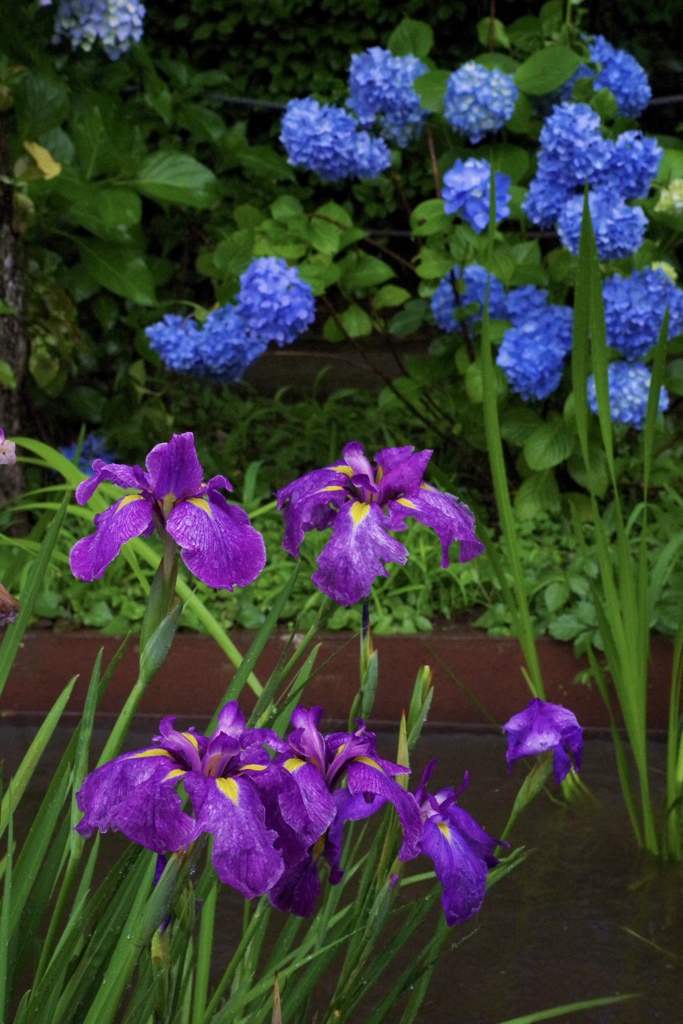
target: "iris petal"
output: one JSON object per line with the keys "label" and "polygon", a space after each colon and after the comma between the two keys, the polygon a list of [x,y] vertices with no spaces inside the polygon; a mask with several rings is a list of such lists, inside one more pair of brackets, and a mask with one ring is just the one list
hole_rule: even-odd
{"label": "iris petal", "polygon": [[87,777],[77,795],[77,804],[85,814],[77,829],[81,835],[90,836],[96,829],[103,833],[111,829],[120,831],[129,839],[157,853],[176,851],[188,845],[196,836],[195,821],[182,811],[182,803],[173,785],[179,778],[168,776],[177,765],[172,756],[144,749],[133,754],[127,754],[103,765]]}
{"label": "iris petal", "polygon": [[352,501],[341,507],[337,514],[332,535],[318,558],[318,568],[312,577],[314,584],[322,591],[342,605],[350,605],[369,595],[373,583],[378,575],[389,576],[383,562],[396,562],[404,565],[409,555],[404,546],[385,531],[390,522],[376,504],[366,504]]}
{"label": "iris petal", "polygon": [[109,564],[118,554],[123,544],[130,539],[139,536],[152,527],[152,504],[140,495],[127,495],[107,510],[94,517],[95,533],[78,541],[70,551],[70,564],[73,574],[82,580],[90,581],[101,578]]}
{"label": "iris petal", "polygon": [[487,865],[470,847],[467,842],[452,823],[427,820],[424,825],[424,833],[420,845],[421,850],[433,860],[436,874],[443,888],[442,903],[448,925],[452,925],[465,921],[477,913],[483,903],[486,887]]}
{"label": "iris petal", "polygon": [[76,490],[75,496],[78,503],[82,505],[87,503],[102,482],[110,482],[124,488],[148,489],[148,475],[137,465],[131,467],[123,464],[105,463],[100,459],[95,459],[92,465],[93,475],[79,484]]}
{"label": "iris petal", "polygon": [[179,503],[170,513],[166,524],[168,532],[180,547],[183,560],[192,573],[209,586],[231,590],[236,586],[246,586],[256,578],[265,565],[265,547],[262,536],[253,528],[246,513],[238,507],[224,503],[224,507],[205,498],[195,498]]}
{"label": "iris petal", "polygon": [[298,557],[301,544],[307,531],[313,529],[324,529],[333,524],[335,513],[330,504],[337,508],[349,498],[347,475],[331,466],[307,474],[295,480],[277,493],[278,507],[284,511],[285,527],[283,546],[293,557]]}
{"label": "iris petal", "polygon": [[198,830],[213,834],[214,842],[212,860],[220,881],[231,885],[248,898],[260,896],[270,889],[283,873],[284,865],[282,854],[273,846],[279,835],[265,826],[265,810],[256,789],[247,778],[212,779],[191,772],[185,779],[185,786],[191,798],[195,810]]}
{"label": "iris petal", "polygon": [[197,494],[202,485],[203,472],[197,456],[193,433],[174,434],[169,441],[156,445],[148,455],[146,461],[151,487],[156,497],[161,499],[170,493],[179,499]]}
{"label": "iris petal", "polygon": [[475,537],[475,518],[469,507],[452,495],[423,484],[418,493],[410,497],[410,505],[403,505],[404,514],[411,514],[420,522],[434,529],[440,539],[442,547],[442,555],[441,566],[445,568],[450,564],[448,552],[449,547],[455,540],[460,541],[459,562],[469,561],[485,550],[484,544]]}

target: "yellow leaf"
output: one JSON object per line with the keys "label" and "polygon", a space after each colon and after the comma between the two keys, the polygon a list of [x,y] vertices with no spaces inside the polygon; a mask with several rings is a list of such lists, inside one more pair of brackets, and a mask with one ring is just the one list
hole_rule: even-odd
{"label": "yellow leaf", "polygon": [[46,148],[35,142],[26,141],[22,144],[35,162],[46,181],[58,176],[62,169],[62,165],[54,159],[50,153]]}

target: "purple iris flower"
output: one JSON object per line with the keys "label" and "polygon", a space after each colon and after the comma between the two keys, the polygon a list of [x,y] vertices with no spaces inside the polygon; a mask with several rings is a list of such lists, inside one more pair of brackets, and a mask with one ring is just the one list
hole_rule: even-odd
{"label": "purple iris flower", "polygon": [[278,507],[282,509],[285,522],[283,547],[296,558],[306,531],[333,526],[333,532],[318,558],[318,568],[311,578],[319,589],[342,605],[349,605],[369,595],[374,580],[378,575],[389,576],[383,562],[406,563],[407,549],[386,531],[406,529],[404,520],[409,514],[434,529],[442,544],[442,568],[449,565],[448,547],[456,540],[460,541],[460,562],[468,561],[483,551],[485,546],[474,536],[475,519],[470,509],[455,496],[438,490],[423,481],[424,473],[433,451],[414,452],[413,447],[386,448],[376,454],[374,468],[364,454],[364,447],[356,441],[344,446],[342,461],[300,477],[278,492]]}
{"label": "purple iris flower", "polygon": [[[193,731],[176,731],[173,718],[165,718],[160,724],[160,735],[153,737],[152,747],[119,756],[87,776],[76,798],[84,817],[76,827],[80,835],[89,836],[96,830],[104,833],[111,828],[122,832],[128,839],[160,854],[182,850],[204,832],[214,836],[212,860],[219,878],[249,898],[262,895],[280,878],[285,865],[278,832],[270,827],[262,794],[266,789],[275,792],[291,783],[285,771],[273,765],[263,742],[271,736],[268,730],[246,729],[244,718],[235,701],[228,703],[220,712],[216,730],[208,737]],[[189,795],[195,816],[186,813],[176,788],[181,781]]]}
{"label": "purple iris flower", "polygon": [[456,791],[449,787],[434,795],[427,794],[426,787],[436,764],[435,758],[427,765],[416,797],[424,822],[424,830],[419,849],[433,860],[436,874],[443,888],[442,903],[448,926],[466,921],[480,910],[484,899],[488,869],[499,863],[493,852],[497,846],[506,844],[489,836],[468,813],[457,805],[457,798],[468,785],[469,776],[466,772],[463,784]]}
{"label": "purple iris flower", "polygon": [[93,462],[94,475],[80,484],[76,491],[76,500],[83,506],[102,482],[107,481],[126,488],[137,488],[141,493],[126,495],[104,512],[94,517],[96,533],[78,541],[71,550],[70,565],[75,577],[88,581],[100,578],[126,541],[137,536],[150,536],[155,526],[163,537],[168,534],[180,548],[183,560],[192,573],[209,586],[231,590],[236,586],[246,586],[258,576],[265,564],[265,547],[262,537],[251,525],[247,513],[234,505],[229,505],[220,490],[233,490],[226,476],[218,475],[203,484],[203,472],[196,453],[193,433],[173,434],[169,442],[156,445],[146,458],[147,473],[138,465],[105,464],[100,458]]}
{"label": "purple iris flower", "polygon": [[[275,906],[302,916],[309,916],[321,889],[319,874],[320,857],[324,856],[330,868],[330,884],[338,884],[344,874],[340,866],[342,830],[345,821],[365,819],[389,801],[396,807],[403,830],[403,842],[398,856],[401,861],[409,860],[417,855],[422,831],[421,815],[414,797],[399,785],[392,776],[409,773],[409,769],[381,758],[377,753],[375,735],[367,732],[362,720],[356,720],[359,727],[354,733],[334,733],[324,736],[318,729],[323,713],[322,707],[316,706],[308,711],[300,706],[292,714],[293,733],[275,745],[279,753],[274,764],[288,771],[296,783],[307,811],[311,817],[315,816],[319,833],[316,842],[310,845],[305,856],[286,871],[271,890],[269,897]],[[284,806],[287,796],[280,795],[280,805]],[[345,779],[347,788],[339,788]]]}
{"label": "purple iris flower", "polygon": [[558,784],[562,782],[573,767],[576,771],[580,770],[582,757],[582,729],[573,713],[562,706],[534,698],[525,710],[513,716],[503,727],[508,739],[506,758],[509,768],[518,758],[540,754],[550,750],[554,751],[553,763],[555,778]]}

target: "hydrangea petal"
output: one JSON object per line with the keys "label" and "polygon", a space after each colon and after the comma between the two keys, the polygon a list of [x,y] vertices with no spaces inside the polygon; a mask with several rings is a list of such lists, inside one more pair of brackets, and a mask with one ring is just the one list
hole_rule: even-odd
{"label": "hydrangea petal", "polygon": [[70,567],[75,576],[85,581],[91,581],[101,578],[112,560],[116,557],[125,542],[152,529],[153,524],[151,503],[140,495],[128,495],[121,499],[108,509],[94,517],[95,533],[79,540],[72,548],[70,554]]}
{"label": "hydrangea petal", "polygon": [[180,547],[183,560],[192,573],[209,586],[231,590],[236,586],[246,586],[258,576],[265,564],[266,556],[263,538],[251,525],[248,515],[235,505],[219,506],[217,502],[198,497],[179,503],[170,513],[166,524],[168,532]]}
{"label": "hydrangea petal", "polygon": [[341,507],[336,515],[334,532],[318,558],[318,568],[312,577],[314,584],[322,591],[339,603],[346,606],[356,602],[369,595],[374,580],[378,575],[389,576],[383,562],[396,562],[404,565],[408,556],[406,548],[386,532],[389,521],[376,504],[368,504],[351,500]]}

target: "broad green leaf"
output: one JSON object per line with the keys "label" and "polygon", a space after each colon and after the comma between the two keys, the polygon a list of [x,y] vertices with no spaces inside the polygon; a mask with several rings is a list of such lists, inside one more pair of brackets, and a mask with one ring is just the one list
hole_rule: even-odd
{"label": "broad green leaf", "polygon": [[552,469],[534,473],[521,484],[514,498],[514,506],[517,516],[522,520],[534,520],[540,513],[557,509],[559,505],[559,489]]}
{"label": "broad green leaf", "polygon": [[478,40],[482,47],[489,47],[492,43],[504,49],[510,50],[510,40],[506,29],[503,23],[497,18],[485,17],[478,22],[476,28]]}
{"label": "broad green leaf", "polygon": [[340,263],[341,272],[340,283],[342,288],[349,291],[364,290],[382,284],[396,275],[393,269],[382,260],[367,253],[354,251],[347,254]]}
{"label": "broad green leaf", "polygon": [[416,269],[418,276],[424,279],[439,279],[453,268],[453,258],[441,249],[431,248],[427,243],[422,249],[419,258]]}
{"label": "broad green leaf", "polygon": [[388,41],[388,49],[396,56],[406,56],[412,54],[418,57],[423,58],[428,56],[434,44],[434,34],[430,25],[424,22],[405,17],[398,25],[391,34]]}
{"label": "broad green leaf", "polygon": [[554,581],[547,586],[544,591],[544,601],[548,611],[552,614],[556,613],[560,608],[564,606],[571,596],[571,592],[569,587],[565,581]]}
{"label": "broad green leaf", "polygon": [[370,336],[373,332],[373,324],[371,318],[361,307],[356,304],[352,304],[342,313],[339,319],[344,329],[349,336],[353,338]]}
{"label": "broad green leaf", "polygon": [[315,211],[319,215],[341,225],[346,228],[350,228],[354,227],[352,218],[345,208],[333,201],[329,201]]}
{"label": "broad green leaf", "polygon": [[388,327],[389,333],[398,337],[406,337],[417,331],[426,321],[429,315],[429,303],[422,299],[412,299],[390,319]]}
{"label": "broad green leaf", "polygon": [[217,180],[213,172],[206,166],[187,154],[168,150],[161,150],[150,155],[142,164],[132,184],[145,195],[160,202],[176,203],[204,209],[212,205],[217,195]]}
{"label": "broad green leaf", "polygon": [[373,307],[377,310],[402,306],[411,298],[411,293],[404,288],[394,285],[384,285],[375,295],[372,301]]}
{"label": "broad green leaf", "polygon": [[12,390],[16,389],[17,385],[16,379],[13,371],[10,365],[4,359],[0,359],[0,386]]}
{"label": "broad green leaf", "polygon": [[668,185],[674,180],[683,178],[683,149],[676,149],[664,147],[664,153],[658,169],[657,180],[660,184]]}
{"label": "broad green leaf", "polygon": [[239,155],[240,167],[251,177],[268,179],[274,181],[291,181],[295,180],[296,175],[284,156],[282,156],[269,146],[251,146]]}
{"label": "broad green leaf", "polygon": [[336,255],[340,250],[341,237],[343,229],[319,216],[313,215],[310,220],[310,241],[313,247],[319,252],[331,256]]}
{"label": "broad green leaf", "polygon": [[156,304],[156,297],[153,277],[142,255],[133,247],[95,239],[86,239],[79,238],[77,242],[83,265],[88,273],[97,283],[113,292],[138,304],[147,306]]}
{"label": "broad green leaf", "polygon": [[20,137],[22,139],[35,139],[54,128],[60,126],[67,116],[69,109],[69,92],[67,87],[58,77],[41,72],[27,72],[18,81],[13,90],[14,102]]}
{"label": "broad green leaf", "polygon": [[450,215],[445,214],[443,199],[436,198],[424,201],[413,210],[410,220],[410,226],[413,234],[419,236],[426,236],[447,231],[451,228],[452,220]]}
{"label": "broad green leaf", "polygon": [[301,203],[296,197],[286,194],[278,197],[270,206],[271,215],[273,219],[285,221],[294,216],[301,216],[305,214],[304,208]]}
{"label": "broad green leaf", "polygon": [[527,174],[530,164],[529,153],[522,147],[507,143],[500,143],[491,147],[489,159],[494,170],[506,173],[510,176],[514,184],[518,184]]}
{"label": "broad green leaf", "polygon": [[414,88],[420,97],[422,108],[434,113],[442,113],[444,108],[444,99],[447,83],[452,72],[442,70],[432,70],[417,78],[414,83]]}
{"label": "broad green leaf", "polygon": [[578,70],[582,63],[581,59],[575,52],[564,46],[550,46],[532,54],[515,72],[515,82],[522,91],[531,96],[542,95],[551,92],[563,85]]}
{"label": "broad green leaf", "polygon": [[502,71],[506,74],[514,75],[519,67],[519,62],[509,55],[498,52],[488,52],[478,55],[475,59],[476,63],[480,64],[490,70],[495,69]]}
{"label": "broad green leaf", "polygon": [[528,464],[534,470],[541,470],[548,469],[559,464],[567,459],[573,451],[577,440],[576,432],[569,427],[562,418],[558,417],[548,421],[538,428],[526,441],[524,447],[524,454]]}
{"label": "broad green leaf", "polygon": [[541,48],[543,44],[542,26],[539,19],[533,15],[524,15],[507,26],[507,35],[515,49],[528,54]]}
{"label": "broad green leaf", "polygon": [[523,445],[528,438],[541,426],[542,420],[538,412],[527,405],[521,405],[506,410],[501,420],[501,434],[504,439],[515,445]]}
{"label": "broad green leaf", "polygon": [[298,265],[299,276],[310,285],[315,296],[323,295],[330,286],[339,280],[340,272],[339,264],[331,261],[330,257],[319,253],[313,255]]}

